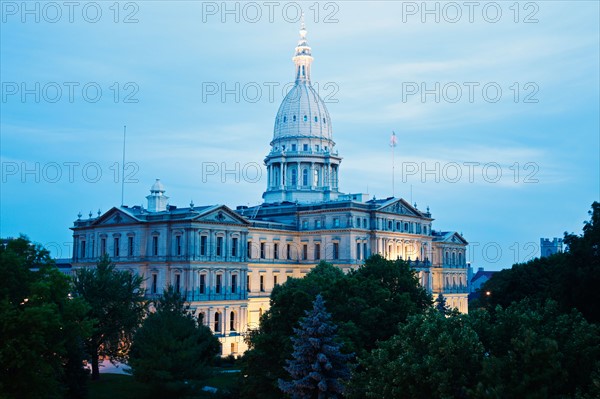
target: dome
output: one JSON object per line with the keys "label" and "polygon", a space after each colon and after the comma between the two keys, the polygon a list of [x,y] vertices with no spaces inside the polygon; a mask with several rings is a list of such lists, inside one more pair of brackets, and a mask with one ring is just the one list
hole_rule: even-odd
{"label": "dome", "polygon": [[332,141],[332,130],[330,117],[324,102],[309,82],[302,81],[296,83],[290,90],[280,105],[275,121],[273,143],[281,139],[298,138],[311,138],[320,139]]}
{"label": "dome", "polygon": [[150,190],[153,193],[164,193],[165,191],[164,185],[160,182],[160,179],[156,179],[155,183],[152,186]]}

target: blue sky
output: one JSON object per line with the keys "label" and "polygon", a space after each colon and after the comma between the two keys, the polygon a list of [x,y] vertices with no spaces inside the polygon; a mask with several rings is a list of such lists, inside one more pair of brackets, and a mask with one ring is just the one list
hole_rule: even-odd
{"label": "blue sky", "polygon": [[425,11],[422,2],[227,2],[174,1],[82,2],[70,9],[61,2],[23,2],[2,1],[1,43],[1,237],[24,234],[50,248],[55,255],[68,257],[71,237],[69,228],[79,213],[105,211],[121,203],[122,126],[127,124],[127,171],[125,183],[125,205],[143,204],[154,179],[161,178],[174,205],[222,203],[232,207],[259,203],[267,181],[262,161],[269,149],[275,114],[293,75],[292,55],[298,38],[298,7],[303,8],[314,59],[312,76],[330,111],[337,148],[341,156],[340,187],[345,192],[366,192],[379,198],[392,196],[392,154],[388,143],[392,130],[399,136],[395,154],[395,194],[432,211],[435,229],[460,231],[472,245],[469,258],[473,265],[497,270],[539,254],[539,237],[561,237],[564,231],[579,232],[592,202],[600,198],[599,57],[599,3],[595,1],[481,2],[472,9],[463,2],[428,2]]}

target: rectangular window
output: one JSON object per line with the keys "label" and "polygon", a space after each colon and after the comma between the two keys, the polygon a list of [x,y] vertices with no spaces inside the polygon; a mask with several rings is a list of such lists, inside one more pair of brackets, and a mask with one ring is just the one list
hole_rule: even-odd
{"label": "rectangular window", "polygon": [[292,258],[291,249],[291,245],[289,244],[287,244],[286,249],[286,258],[289,260],[293,259]]}
{"label": "rectangular window", "polygon": [[216,250],[216,256],[222,256],[223,244],[223,237],[217,237]]}
{"label": "rectangular window", "polygon": [[367,243],[363,243],[363,257],[366,259],[368,255],[367,250]]}
{"label": "rectangular window", "polygon": [[308,245],[306,244],[303,245],[303,249],[302,256],[303,260],[307,260],[308,258]]}
{"label": "rectangular window", "polygon": [[358,243],[356,245],[356,259],[359,260],[361,259],[361,245],[362,244]]}
{"label": "rectangular window", "polygon": [[151,291],[152,294],[156,294],[157,292],[157,274],[152,274],[152,278]]}
{"label": "rectangular window", "polygon": [[200,274],[200,278],[199,287],[200,294],[205,294],[206,290],[206,275],[204,274]]}
{"label": "rectangular window", "polygon": [[266,243],[262,242],[260,244],[260,258],[263,259],[265,258],[265,244]]}
{"label": "rectangular window", "polygon": [[101,255],[105,255],[106,253],[106,238],[102,238],[101,240],[101,244],[100,253]]}
{"label": "rectangular window", "polygon": [[222,280],[222,276],[221,274],[217,274],[216,276],[216,280],[215,293],[220,294],[221,292]]}
{"label": "rectangular window", "polygon": [[247,246],[247,258],[250,259],[252,258],[252,242],[250,241],[248,241]]}
{"label": "rectangular window", "polygon": [[339,222],[339,218],[334,218],[333,221],[333,226],[335,227],[339,227],[340,223]]}
{"label": "rectangular window", "polygon": [[264,281],[264,275],[260,275],[260,290],[261,292],[265,292]]}
{"label": "rectangular window", "polygon": [[114,245],[113,249],[114,255],[115,257],[119,257],[120,255],[119,247],[120,239],[117,237],[115,237],[114,240]]}
{"label": "rectangular window", "polygon": [[200,254],[201,256],[205,256],[207,251],[207,236],[203,235],[200,238]]}
{"label": "rectangular window", "polygon": [[297,148],[296,144],[292,144],[291,147],[291,151],[295,152],[297,149]]}
{"label": "rectangular window", "polygon": [[181,276],[180,274],[176,274],[175,277],[175,292],[180,293],[181,285]]}
{"label": "rectangular window", "polygon": [[303,144],[303,151],[308,151],[308,144]]}
{"label": "rectangular window", "polygon": [[332,253],[333,259],[338,259],[339,257],[339,243],[335,242],[333,244],[333,255]]}
{"label": "rectangular window", "polygon": [[158,254],[158,238],[157,236],[153,236],[152,239],[152,254],[155,256],[159,255]]}
{"label": "rectangular window", "polygon": [[133,256],[134,252],[134,237],[130,237],[132,236],[128,237],[128,256]]}
{"label": "rectangular window", "polygon": [[251,290],[250,279],[250,275],[247,275],[247,291],[250,292]]}
{"label": "rectangular window", "polygon": [[319,229],[320,227],[321,229],[321,220],[316,220],[315,223],[315,228]]}
{"label": "rectangular window", "polygon": [[274,286],[276,286],[278,283],[278,277],[279,276],[275,275],[274,274],[273,281]]}
{"label": "rectangular window", "polygon": [[86,241],[84,240],[85,241],[81,241],[81,258],[85,258],[86,256]]}
{"label": "rectangular window", "polygon": [[315,258],[316,260],[320,260],[321,258],[321,247],[320,243],[316,243],[315,246]]}
{"label": "rectangular window", "polygon": [[232,241],[231,256],[233,257],[237,257],[238,243],[238,238],[234,237],[233,239],[232,237]]}
{"label": "rectangular window", "polygon": [[176,255],[181,255],[182,251],[181,244],[181,237],[182,236],[178,235],[176,237]]}
{"label": "rectangular window", "polygon": [[273,258],[275,259],[279,259],[279,252],[278,243],[274,243],[273,246]]}
{"label": "rectangular window", "polygon": [[231,293],[236,293],[237,287],[237,275],[233,274],[232,276],[231,274]]}
{"label": "rectangular window", "polygon": [[305,219],[302,223],[302,228],[304,229],[308,229],[308,221],[306,220]]}

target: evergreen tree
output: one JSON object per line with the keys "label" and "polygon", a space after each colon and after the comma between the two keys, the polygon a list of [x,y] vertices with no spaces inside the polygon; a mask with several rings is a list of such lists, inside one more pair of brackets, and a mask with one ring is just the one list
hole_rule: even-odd
{"label": "evergreen tree", "polygon": [[292,339],[294,351],[292,360],[288,360],[285,369],[292,376],[292,381],[279,380],[279,386],[281,390],[289,395],[294,399],[321,399],[342,397],[344,389],[343,382],[349,379],[350,375],[347,362],[352,356],[340,353],[340,346],[335,341],[337,327],[331,321],[331,316],[326,310],[324,300],[319,293],[313,303],[313,309],[306,312],[306,317],[301,320],[300,328],[294,329],[295,335]]}
{"label": "evergreen tree", "polygon": [[148,315],[140,329],[135,334],[130,354],[129,361],[134,377],[139,381],[151,385],[158,397],[166,397],[173,398],[185,396],[201,387],[204,380],[210,376],[211,370],[209,366],[210,361],[220,352],[220,343],[208,327],[198,323],[189,312],[189,306],[182,297],[170,287],[158,301],[156,312]]}
{"label": "evergreen tree", "polygon": [[441,292],[439,294],[435,301],[435,309],[439,312],[444,315],[446,315],[450,310],[447,304],[446,303],[446,299]]}

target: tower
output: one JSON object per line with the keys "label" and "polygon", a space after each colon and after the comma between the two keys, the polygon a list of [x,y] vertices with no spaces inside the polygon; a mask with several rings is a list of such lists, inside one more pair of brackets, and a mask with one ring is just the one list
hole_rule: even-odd
{"label": "tower", "polygon": [[550,256],[554,254],[563,252],[563,239],[554,237],[552,241],[547,238],[540,238],[540,256],[545,257]]}
{"label": "tower", "polygon": [[275,121],[273,139],[270,144],[271,150],[264,160],[267,170],[267,188],[263,195],[264,203],[271,203],[287,201],[302,203],[313,203],[334,200],[338,195],[338,175],[341,159],[334,149],[335,145],[332,135],[332,125],[326,106],[311,83],[311,70],[313,58],[306,37],[307,32],[302,21],[299,41],[292,59],[295,65],[295,83],[281,103]]}
{"label": "tower", "polygon": [[169,197],[164,195],[165,189],[163,185],[160,181],[160,179],[156,179],[155,183],[153,185],[150,190],[151,194],[146,197],[148,202],[147,210],[150,212],[157,212],[166,211]]}

